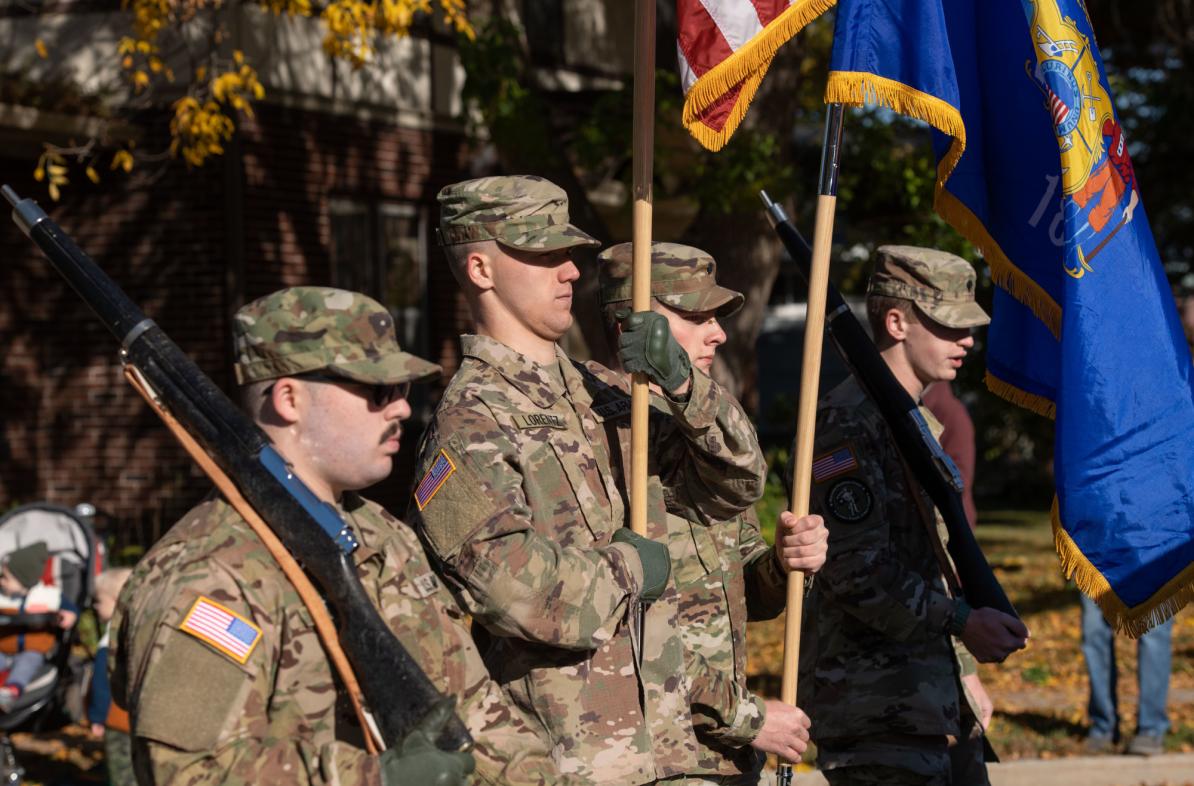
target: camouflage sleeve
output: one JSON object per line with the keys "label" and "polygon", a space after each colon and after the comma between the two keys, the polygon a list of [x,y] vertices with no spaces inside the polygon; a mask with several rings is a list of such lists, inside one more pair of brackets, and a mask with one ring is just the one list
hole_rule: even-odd
{"label": "camouflage sleeve", "polygon": [[633,547],[624,543],[595,548],[585,535],[574,544],[540,535],[523,489],[524,473],[535,469],[521,466],[513,442],[489,416],[461,407],[440,412],[423,445],[419,478],[439,476],[435,493],[417,495],[407,515],[419,528],[468,612],[495,634],[577,650],[593,650],[612,637],[642,587],[642,565]]}
{"label": "camouflage sleeve", "polygon": [[685,665],[691,687],[690,702],[694,728],[700,733],[732,747],[742,747],[751,743],[762,729],[765,716],[763,701],[734,679],[733,673],[713,669],[703,657],[687,650]]}
{"label": "camouflage sleeve", "polygon": [[766,479],[766,462],[758,443],[755,429],[737,401],[703,372],[694,368],[692,386],[687,400],[683,402],[660,395],[670,411],[675,428],[659,429],[651,437],[652,450],[658,457],[657,463],[668,509],[691,521],[726,520],[748,508],[761,497]]}
{"label": "camouflage sleeve", "polygon": [[752,506],[740,516],[739,541],[739,552],[743,567],[747,606],[747,617],[750,622],[773,619],[785,611],[787,599],[787,574],[777,560],[774,550],[764,539],[760,530],[757,512]]}
{"label": "camouflage sleeve", "polygon": [[399,542],[381,549],[386,558],[376,603],[404,645],[419,663],[444,671],[442,681],[457,700],[456,710],[474,738],[475,783],[521,786],[547,786],[569,782],[560,775],[544,740],[521,711],[512,705],[489,675],[473,642],[463,614],[445,587],[435,580],[420,543],[411,531],[400,528],[393,537]]}
{"label": "camouflage sleeve", "polygon": [[814,478],[810,509],[824,517],[829,533],[827,562],[818,574],[818,584],[824,593],[849,614],[895,640],[926,639],[942,635],[954,602],[917,572],[908,568],[896,557],[890,521],[904,506],[915,504],[892,493],[883,469],[899,459],[888,452],[895,450],[877,424],[861,424],[854,413],[833,409],[819,413],[814,465],[825,459],[829,468]]}
{"label": "camouflage sleeve", "polygon": [[[316,747],[297,734],[278,733],[271,720],[275,665],[285,655],[278,646],[284,623],[264,605],[252,603],[231,570],[213,559],[200,566],[182,566],[174,574],[186,576],[187,583],[158,589],[118,620],[119,630],[114,640],[112,658],[115,666],[114,682],[130,706],[136,770],[150,773],[152,784],[208,784],[285,782],[299,784],[380,784],[378,761],[361,749],[338,741]],[[225,608],[254,642],[246,657],[225,653],[186,631],[193,624],[187,621],[203,601]]]}

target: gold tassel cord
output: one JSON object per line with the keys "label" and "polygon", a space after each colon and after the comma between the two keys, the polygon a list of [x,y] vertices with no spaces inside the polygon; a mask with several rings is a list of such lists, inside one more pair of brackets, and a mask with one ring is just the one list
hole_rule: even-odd
{"label": "gold tassel cord", "polygon": [[[700,77],[685,96],[682,119],[685,127],[704,147],[715,152],[723,147],[740,124],[777,50],[810,22],[836,5],[836,0],[796,0],[761,32],[732,54]],[[712,129],[701,122],[700,115],[723,96],[740,85],[741,89],[729,118],[721,130]]]}
{"label": "gold tassel cord", "polygon": [[1189,566],[1169,581],[1144,603],[1134,607],[1126,606],[1099,571],[1084,555],[1061,524],[1057,499],[1055,497],[1051,514],[1055,545],[1064,575],[1074,580],[1080,590],[1094,601],[1115,630],[1132,638],[1138,638],[1151,629],[1169,619],[1194,599],[1194,565]]}

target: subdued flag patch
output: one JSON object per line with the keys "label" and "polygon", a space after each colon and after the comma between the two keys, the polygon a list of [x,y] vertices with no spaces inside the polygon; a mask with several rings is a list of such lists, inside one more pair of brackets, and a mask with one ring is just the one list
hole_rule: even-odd
{"label": "subdued flag patch", "polygon": [[456,469],[455,465],[444,451],[440,450],[438,455],[416,488],[414,495],[418,509],[422,511]]}
{"label": "subdued flag patch", "polygon": [[812,467],[813,481],[819,483],[852,470],[859,466],[849,445],[845,445],[831,452],[815,458]]}
{"label": "subdued flag patch", "polygon": [[180,630],[197,638],[242,664],[246,663],[250,655],[262,637],[261,629],[244,617],[204,596],[200,596],[193,605],[180,626]]}

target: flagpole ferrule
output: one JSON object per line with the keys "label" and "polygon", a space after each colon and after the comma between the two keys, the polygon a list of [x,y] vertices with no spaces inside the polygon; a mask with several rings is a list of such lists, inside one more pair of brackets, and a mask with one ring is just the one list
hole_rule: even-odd
{"label": "flagpole ferrule", "polygon": [[838,178],[843,130],[844,105],[838,103],[829,104],[827,112],[821,164],[819,195],[836,197],[838,188]]}

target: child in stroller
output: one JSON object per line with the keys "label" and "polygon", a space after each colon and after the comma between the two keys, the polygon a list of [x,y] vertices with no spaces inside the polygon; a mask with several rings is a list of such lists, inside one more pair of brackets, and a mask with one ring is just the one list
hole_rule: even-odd
{"label": "child in stroller", "polygon": [[[0,556],[0,614],[30,618],[52,615],[56,627],[68,632],[78,619],[78,608],[71,599],[78,596],[77,588],[63,586],[64,573],[67,583],[75,584],[79,578],[75,571],[62,569],[59,556],[51,556],[45,542],[37,541]],[[26,687],[41,669],[56,643],[56,635],[45,632],[29,632],[16,635],[11,641],[0,642],[0,669],[8,673],[0,689],[0,712],[9,712]]]}
{"label": "child in stroller", "polygon": [[[86,682],[84,665],[71,659],[71,647],[77,630],[73,624],[62,627],[58,611],[33,612],[34,592],[28,592],[24,607],[0,611],[0,652],[13,655],[21,651],[35,651],[38,656],[35,672],[5,710],[0,708],[0,784],[18,784],[23,773],[15,760],[7,734],[17,730],[42,730],[83,718],[82,696]],[[33,556],[17,558],[36,563],[42,546],[48,557],[42,563],[42,583],[61,588],[59,610],[85,609],[93,603],[95,576],[102,561],[88,516],[90,506],[80,506],[75,510],[46,503],[35,503],[19,507],[0,517],[0,555],[7,555],[10,570],[13,566],[12,557],[22,551]],[[24,569],[18,563],[16,574]]]}

